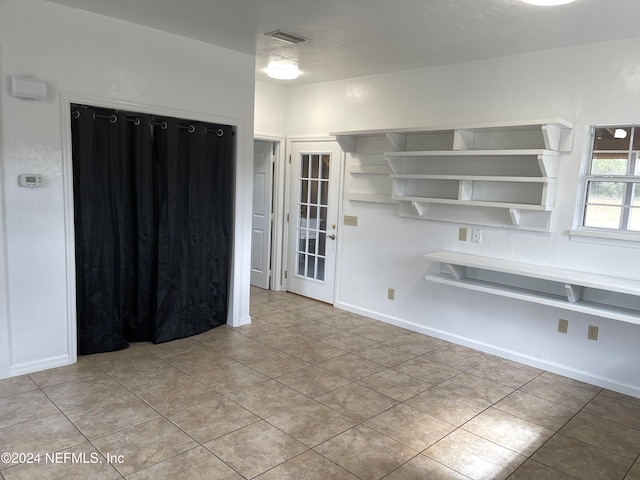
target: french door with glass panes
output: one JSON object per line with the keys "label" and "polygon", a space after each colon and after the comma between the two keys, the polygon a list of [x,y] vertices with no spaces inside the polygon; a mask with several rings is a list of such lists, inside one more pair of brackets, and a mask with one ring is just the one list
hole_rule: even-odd
{"label": "french door with glass panes", "polygon": [[342,152],[336,142],[328,141],[304,142],[300,141],[291,143],[289,211],[289,224],[288,261],[286,285],[288,291],[333,304],[336,260],[339,188]]}

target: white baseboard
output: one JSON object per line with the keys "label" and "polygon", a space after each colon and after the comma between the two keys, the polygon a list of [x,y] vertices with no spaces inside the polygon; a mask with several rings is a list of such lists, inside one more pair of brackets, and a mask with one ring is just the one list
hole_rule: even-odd
{"label": "white baseboard", "polygon": [[528,356],[521,353],[453,334],[440,330],[417,324],[413,322],[390,316],[342,302],[336,302],[334,306],[340,309],[397,326],[456,344],[472,348],[484,352],[557,374],[624,394],[640,398],[640,387],[621,383],[615,380],[563,365]]}
{"label": "white baseboard", "polygon": [[12,377],[40,371],[71,364],[69,355],[62,355],[64,356],[53,357],[32,362],[14,365],[10,366],[10,376]]}
{"label": "white baseboard", "polygon": [[229,323],[228,321],[227,325],[231,327],[238,327],[250,324],[252,323],[251,317],[250,315],[246,315],[239,320],[239,322],[233,323]]}

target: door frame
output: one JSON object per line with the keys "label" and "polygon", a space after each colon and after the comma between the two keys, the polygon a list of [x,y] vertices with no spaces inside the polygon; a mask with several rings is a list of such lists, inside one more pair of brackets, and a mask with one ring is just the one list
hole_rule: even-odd
{"label": "door frame", "polygon": [[284,174],[286,148],[283,148],[285,141],[284,137],[275,136],[266,134],[254,133],[254,140],[265,141],[271,142],[274,146],[275,150],[274,158],[275,166],[273,176],[272,207],[274,216],[272,225],[271,260],[271,275],[270,290],[275,291],[281,291],[285,290],[284,281],[284,265],[283,261],[284,245],[284,231],[282,227],[285,222],[285,203],[284,203],[286,184],[286,178]]}
{"label": "door frame", "polygon": [[[285,209],[283,217],[282,232],[284,237],[283,252],[283,259],[284,263],[282,270],[283,290],[286,291],[286,279],[284,279],[284,274],[290,253],[288,243],[290,222],[286,221],[288,217],[291,217],[289,209],[290,202],[291,186],[289,181],[291,173],[291,155],[293,143],[300,144],[322,142],[332,142],[337,144],[336,138],[329,136],[293,136],[286,139],[286,157],[285,168],[283,174],[283,182],[285,186],[284,197],[284,201]],[[339,176],[337,198],[337,226],[336,233],[338,240],[336,247],[336,263],[334,271],[334,280],[333,305],[338,302],[338,296],[340,281],[341,249],[342,227],[342,215],[344,204],[344,194],[345,172],[346,157],[344,151],[339,147],[341,153],[339,156]]]}
{"label": "door frame", "polygon": [[[10,338],[11,334],[9,318],[8,291],[8,273],[6,259],[7,258],[5,240],[5,235],[0,234],[0,379],[6,378],[10,377],[12,353]],[[5,233],[6,231],[6,225],[4,215],[4,195],[3,191],[4,179],[4,168],[0,168],[0,226]]]}

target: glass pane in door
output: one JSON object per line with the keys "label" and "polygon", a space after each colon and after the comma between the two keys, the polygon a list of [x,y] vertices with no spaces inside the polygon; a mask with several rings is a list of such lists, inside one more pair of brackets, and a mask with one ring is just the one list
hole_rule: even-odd
{"label": "glass pane in door", "polygon": [[301,154],[300,159],[300,196],[298,200],[298,209],[299,215],[297,229],[297,275],[311,279],[323,281],[325,276],[325,255],[329,177],[330,155],[308,154]]}

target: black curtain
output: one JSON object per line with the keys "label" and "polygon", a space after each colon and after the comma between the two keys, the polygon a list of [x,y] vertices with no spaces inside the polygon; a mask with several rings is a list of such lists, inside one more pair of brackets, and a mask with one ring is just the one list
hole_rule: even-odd
{"label": "black curtain", "polygon": [[228,126],[76,105],[72,105],[72,147],[74,182],[78,343],[78,353],[87,354],[127,348],[129,341],[149,341],[159,343],[200,333],[226,322],[232,218],[232,170],[234,153],[233,128]]}

